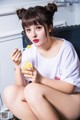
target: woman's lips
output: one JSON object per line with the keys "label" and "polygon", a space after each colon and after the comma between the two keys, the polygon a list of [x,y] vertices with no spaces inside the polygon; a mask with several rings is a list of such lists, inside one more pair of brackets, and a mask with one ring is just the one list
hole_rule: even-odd
{"label": "woman's lips", "polygon": [[39,41],[39,39],[34,39],[33,41],[34,43],[38,43]]}

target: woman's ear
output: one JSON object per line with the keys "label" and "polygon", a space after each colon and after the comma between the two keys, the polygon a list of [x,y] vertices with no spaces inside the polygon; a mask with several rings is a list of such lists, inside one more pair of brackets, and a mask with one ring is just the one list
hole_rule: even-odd
{"label": "woman's ear", "polygon": [[52,31],[52,25],[50,25],[49,28],[49,33],[53,32]]}
{"label": "woman's ear", "polygon": [[49,29],[49,33],[51,33],[52,29]]}

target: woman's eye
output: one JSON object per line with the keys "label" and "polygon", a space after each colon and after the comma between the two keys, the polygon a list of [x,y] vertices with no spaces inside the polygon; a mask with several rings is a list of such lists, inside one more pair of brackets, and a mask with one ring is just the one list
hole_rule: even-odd
{"label": "woman's eye", "polygon": [[43,27],[39,26],[37,28],[38,30],[42,30],[40,29]]}
{"label": "woman's eye", "polygon": [[26,32],[30,32],[31,30],[30,29],[26,29]]}

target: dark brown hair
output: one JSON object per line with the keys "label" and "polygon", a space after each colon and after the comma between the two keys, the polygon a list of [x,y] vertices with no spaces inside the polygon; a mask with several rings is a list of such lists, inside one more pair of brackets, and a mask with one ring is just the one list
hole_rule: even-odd
{"label": "dark brown hair", "polygon": [[53,16],[56,11],[57,11],[57,7],[56,4],[52,3],[48,3],[47,6],[42,7],[44,6],[39,6],[31,7],[27,9],[23,8],[22,9],[18,9],[16,12],[18,16],[19,19],[21,19],[22,23],[23,30],[26,26],[27,27],[34,24],[35,25],[40,24],[44,26],[44,27],[46,31],[46,24],[48,28],[51,27],[53,27]]}

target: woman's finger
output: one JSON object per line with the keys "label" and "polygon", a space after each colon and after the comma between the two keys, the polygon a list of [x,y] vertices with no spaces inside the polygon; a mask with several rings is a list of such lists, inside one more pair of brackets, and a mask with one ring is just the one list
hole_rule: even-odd
{"label": "woman's finger", "polygon": [[33,75],[32,71],[26,70],[22,70],[22,73],[25,74],[29,75]]}
{"label": "woman's finger", "polygon": [[20,51],[15,57],[15,61],[18,61],[19,59],[19,62],[22,56],[22,53]]}
{"label": "woman's finger", "polygon": [[12,58],[18,50],[16,47],[12,52],[11,55]]}
{"label": "woman's finger", "polygon": [[11,58],[13,61],[17,61],[18,58],[22,55],[21,51],[17,50],[18,51],[14,51],[11,57]]}

